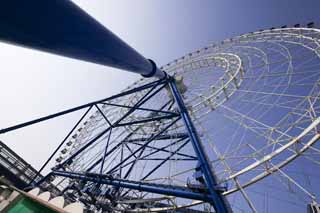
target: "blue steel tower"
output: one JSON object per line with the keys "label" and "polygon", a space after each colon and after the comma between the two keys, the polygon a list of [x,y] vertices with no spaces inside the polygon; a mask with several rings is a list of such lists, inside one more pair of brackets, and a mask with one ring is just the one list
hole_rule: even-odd
{"label": "blue steel tower", "polygon": [[[175,117],[174,123],[181,119],[186,127],[184,139],[188,138],[194,149],[199,164],[199,168],[203,174],[205,187],[209,190],[207,194],[196,193],[190,190],[165,186],[145,184],[141,182],[133,182],[123,179],[114,179],[103,172],[103,164],[107,155],[108,144],[102,157],[102,165],[99,173],[93,175],[88,173],[77,174],[60,169],[72,161],[77,156],[98,139],[95,138],[82,148],[60,164],[49,174],[43,180],[52,176],[60,176],[94,183],[110,185],[118,188],[137,189],[143,191],[175,196],[179,197],[203,200],[212,204],[217,212],[230,212],[227,202],[221,194],[217,181],[195,128],[192,122],[175,81],[173,77],[160,70],[152,60],[145,58],[69,0],[57,1],[45,1],[37,0],[30,2],[23,2],[14,0],[1,4],[0,39],[6,42],[69,57],[118,68],[140,74],[144,77],[156,77],[160,79],[153,83],[128,91],[107,99],[81,106],[10,128],[2,130],[1,133],[9,131],[46,120],[85,108],[97,107],[99,109],[98,105],[105,102],[130,93],[148,88],[154,89],[160,85],[168,86],[178,107],[178,111],[172,112],[165,116],[150,118],[138,123]],[[109,126],[101,135],[110,134],[113,128],[131,124],[135,122],[121,123],[126,117],[151,97],[146,97],[137,103],[121,118],[114,122],[110,121],[104,116]],[[138,150],[143,149],[155,139],[154,135],[142,146]]]}

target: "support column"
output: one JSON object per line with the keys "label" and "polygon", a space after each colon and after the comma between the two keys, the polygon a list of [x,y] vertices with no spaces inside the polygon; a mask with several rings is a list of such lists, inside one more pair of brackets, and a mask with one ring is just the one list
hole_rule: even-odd
{"label": "support column", "polygon": [[202,144],[195,128],[186,107],[179,91],[176,85],[174,77],[169,77],[169,84],[174,98],[178,106],[181,116],[186,128],[190,138],[192,145],[200,163],[200,166],[205,178],[208,189],[211,195],[210,203],[214,206],[216,213],[227,213],[232,212],[231,208],[227,200],[218,189],[217,178],[214,173],[208,157],[205,152]]}

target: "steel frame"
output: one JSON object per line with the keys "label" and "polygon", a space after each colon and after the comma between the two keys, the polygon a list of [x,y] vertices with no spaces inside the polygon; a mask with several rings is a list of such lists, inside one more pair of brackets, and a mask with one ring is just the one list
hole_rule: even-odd
{"label": "steel frame", "polygon": [[[87,181],[99,184],[105,184],[120,188],[126,188],[130,190],[136,190],[185,198],[199,200],[210,203],[218,213],[231,212],[231,209],[227,201],[222,194],[221,187],[218,186],[217,179],[206,155],[202,144],[178,89],[174,77],[168,77],[129,90],[102,100],[93,102],[24,123],[15,126],[0,130],[0,134],[28,126],[83,109],[87,109],[83,115],[51,155],[38,172],[30,183],[30,187],[37,186],[52,176],[57,176],[66,177],[72,179]],[[147,160],[150,155],[162,151],[167,152],[171,154],[165,158],[158,158],[159,163],[141,179],[144,180],[170,159],[174,155],[182,156],[181,160],[197,160],[205,179],[205,183],[207,187],[208,193],[195,192],[187,187],[173,186],[152,183],[148,183],[141,181],[131,181],[126,179],[130,173],[138,159],[141,160]],[[125,139],[109,150],[109,143],[113,128],[135,124],[141,124],[160,120],[171,120],[162,130],[148,138],[143,138],[144,143],[139,147],[123,158],[122,161],[109,170],[107,174],[103,174],[104,162],[106,157],[118,148],[123,145],[127,146],[126,140],[134,143],[136,142]],[[52,169],[52,171],[40,180],[36,179],[40,174],[88,114],[94,107],[98,110],[109,126],[61,163]],[[63,169],[67,166],[71,164],[75,158],[89,147],[93,145],[97,140],[107,134],[109,134],[105,148],[101,157],[97,159],[85,173],[68,172]],[[170,87],[178,111],[169,111],[163,110],[163,106],[160,110],[149,109],[140,107],[158,93],[166,87]],[[148,89],[149,91],[133,106],[129,106],[118,104],[108,103],[108,101]],[[113,123],[110,121],[100,108],[99,105],[106,105],[129,109],[126,113]],[[125,118],[137,110],[141,110],[165,114],[162,116],[155,116],[140,120],[128,122],[123,122]],[[150,143],[155,140],[162,140],[165,139],[177,140],[172,144],[177,144],[178,148],[174,151],[166,150],[171,145],[167,145],[161,148],[152,147]],[[185,125],[186,133],[174,135],[167,135],[166,131],[181,119]],[[194,149],[196,156],[185,154],[178,152],[190,141]],[[112,174],[130,164],[130,168],[122,178],[115,178]],[[143,150],[147,148],[154,148],[154,151],[146,155],[142,155]],[[99,173],[90,173],[96,166],[100,166]]]}

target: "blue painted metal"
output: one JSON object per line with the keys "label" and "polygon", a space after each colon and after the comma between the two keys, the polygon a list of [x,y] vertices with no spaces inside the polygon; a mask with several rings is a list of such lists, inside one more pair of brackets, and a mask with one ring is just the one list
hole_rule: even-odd
{"label": "blue painted metal", "polygon": [[88,109],[82,116],[76,124],[67,135],[54,151],[47,160],[42,166],[39,171],[38,170],[36,174],[30,182],[29,185],[33,184],[33,183],[47,165],[58,151],[64,144],[74,131],[86,116],[89,112],[91,110],[92,106],[91,105]]}
{"label": "blue painted metal", "polygon": [[[100,158],[89,167],[86,171],[86,172],[90,172],[91,171],[98,165],[102,162],[103,158],[102,156],[101,158]],[[123,143],[119,142],[121,143],[119,143],[111,149],[111,150],[106,153],[106,157],[107,156],[113,152],[120,147]]]}
{"label": "blue painted metal", "polygon": [[[197,161],[197,159],[191,158],[174,158],[172,159],[167,159],[168,162],[169,161]],[[162,161],[166,160],[166,158],[141,158],[138,160],[153,161]]]}
{"label": "blue painted metal", "polygon": [[[172,139],[185,138],[189,136],[185,133],[177,133],[175,134],[167,134],[161,135],[158,137],[153,140],[170,140]],[[131,143],[144,141],[148,140],[148,138],[143,137],[139,138],[129,139],[123,142]]]}
{"label": "blue painted metal", "polygon": [[[128,146],[126,146],[130,151],[135,158],[135,159],[128,164],[126,165],[130,165],[131,164],[130,168],[127,171],[123,178],[128,178],[134,168],[134,167],[138,161],[141,157],[146,148],[146,146],[142,146],[140,151],[138,155],[139,156],[135,156],[135,153],[132,151],[131,150]],[[118,169],[112,172],[114,173],[118,172],[116,171],[123,169],[121,168],[125,168],[125,166],[121,164],[120,166],[119,164],[119,169]],[[123,158],[121,162],[125,160]]]}
{"label": "blue painted metal", "polygon": [[3,134],[12,131],[29,126],[35,124],[48,120],[64,115],[77,111],[90,107],[94,105],[115,99],[121,97],[128,95],[150,88],[154,88],[161,84],[165,83],[167,81],[163,80],[159,80],[147,84],[142,86],[138,88],[134,88],[130,90],[121,93],[107,98],[89,103],[66,110],[56,113],[46,116],[30,121],[16,125],[6,128],[0,130],[0,134]]}
{"label": "blue painted metal", "polygon": [[[216,178],[212,170],[210,162],[206,154],[192,122],[176,84],[173,78],[168,79],[156,81],[155,83],[140,87],[103,100],[78,107],[71,110],[80,109],[84,108],[84,106],[92,108],[95,105],[102,114],[104,113],[99,109],[98,104],[102,104],[106,101],[129,94],[147,89],[148,90],[139,100],[134,106],[126,107],[130,109],[114,123],[108,122],[110,126],[70,156],[70,157],[53,169],[53,172],[44,177],[44,178],[35,184],[38,185],[47,179],[52,175],[59,175],[72,178],[91,181],[101,184],[107,184],[130,189],[136,189],[148,192],[152,192],[162,194],[173,195],[179,197],[194,199],[199,199],[212,204],[218,213],[232,212],[227,201],[222,194]],[[147,173],[142,180],[152,174],[174,155],[180,155],[189,158],[181,158],[181,160],[198,160],[200,169],[205,179],[205,184],[208,188],[208,194],[195,193],[190,190],[182,190],[172,187],[169,192],[167,188],[165,189],[157,188],[153,185],[148,184],[142,185],[144,183],[125,180],[129,175],[138,160],[147,160],[147,157],[161,151],[167,151],[172,155],[163,159],[159,158],[154,160],[160,160],[162,161]],[[127,146],[126,142],[130,136],[130,134],[110,150],[108,152],[108,143],[106,145],[103,156],[93,163],[91,167],[87,170],[88,174],[93,174],[89,172],[101,164],[99,177],[88,176],[87,173],[79,174],[58,171],[68,164],[72,163],[73,159],[93,144],[106,133],[110,133],[108,140],[109,141],[111,133],[111,128],[124,125],[130,125],[138,123],[144,123],[162,119],[168,119],[171,121],[162,130],[148,138],[144,138],[144,143],[140,144],[133,141],[131,143],[141,146],[133,151]],[[169,85],[180,113],[167,113],[163,116],[155,116],[143,120],[124,123],[120,124],[125,118],[136,110],[142,109],[141,106]],[[150,143],[155,140],[168,138],[164,133],[182,117],[188,134],[182,133],[176,136],[177,141],[173,142],[168,145],[159,148],[150,146]],[[103,169],[103,165],[107,156],[121,146],[126,146],[131,153],[123,158],[120,162],[106,172],[107,176],[102,174]],[[188,138],[192,144],[197,157],[178,152],[189,142],[184,141]],[[130,166],[122,178],[120,182],[104,178],[116,173],[126,166]],[[173,153],[165,149],[180,142],[184,143],[177,149]],[[142,155],[146,148],[154,148],[154,150],[146,155]],[[167,107],[168,102],[156,112],[160,112]],[[68,110],[63,113],[60,113],[59,116],[71,112]],[[117,192],[120,193],[121,189],[119,187]]]}
{"label": "blue painted metal", "polygon": [[[130,138],[134,132],[134,131],[130,133],[121,141],[114,147],[109,151],[108,152],[106,155],[107,156],[124,144],[126,145],[127,141],[128,143],[128,138]],[[91,171],[102,161],[102,157],[101,157],[89,167],[90,168],[85,171],[89,172]],[[160,108],[160,112],[161,111],[171,102],[167,102]],[[178,138],[189,137],[186,135],[179,135],[182,136]],[[158,139],[161,135],[153,139],[154,140]],[[151,138],[145,138],[145,141],[147,141]],[[142,109],[139,107],[135,107],[137,109]],[[147,145],[146,145],[147,148],[151,146]],[[124,167],[123,165],[121,168],[120,166],[120,172],[123,166]],[[137,127],[138,130],[141,127]],[[120,159],[122,159],[121,161],[124,159],[122,158]],[[130,149],[129,147],[126,148]],[[133,107],[129,107],[132,108],[134,108]],[[140,143],[139,145],[141,145]],[[130,163],[132,163],[131,161]]]}
{"label": "blue painted metal", "polygon": [[[145,108],[141,107],[135,107],[135,110],[147,111],[152,112],[167,114],[174,115],[180,115],[177,113],[175,113],[171,111],[158,110]],[[123,105],[119,104],[109,103],[101,103],[104,105],[113,106],[125,108],[134,108],[131,106]]]}
{"label": "blue painted metal", "polygon": [[[133,112],[134,112],[135,108],[140,106],[143,104],[155,95],[167,85],[166,83],[161,80],[156,82],[158,83],[156,84],[135,104],[132,109],[128,110],[123,116],[113,123],[113,126],[116,126],[118,124]],[[108,132],[113,127],[109,126],[108,128],[104,130],[89,142],[78,150],[62,163],[61,164],[57,166],[57,168],[61,168],[66,164],[71,163],[73,159],[86,149],[93,144],[100,138]],[[157,89],[158,90],[154,90],[159,86],[161,87]],[[139,88],[143,88],[142,90],[145,88],[143,86]]]}
{"label": "blue painted metal", "polygon": [[[163,71],[159,70],[154,62],[145,58],[98,22],[69,0],[50,1],[36,0],[31,1],[11,0],[0,3],[0,40],[6,42],[43,51],[64,56],[118,68],[141,74],[146,77],[150,77],[154,75],[163,79],[166,75]],[[180,115],[184,122],[194,149],[196,153],[210,193],[210,196],[176,188],[165,188],[157,187],[140,182],[135,182],[124,180],[115,180],[99,177],[89,177],[85,175],[58,171],[49,174],[40,181],[45,181],[51,174],[67,177],[84,180],[101,182],[106,184],[149,192],[164,194],[210,202],[214,206],[216,211],[220,213],[230,212],[231,211],[228,203],[217,188],[217,181],[203,147],[198,136],[179,92],[173,78],[169,78],[169,84],[180,111]],[[122,117],[113,124],[107,121],[111,126],[105,130],[61,164],[56,169],[60,168],[64,165],[71,162],[74,158],[106,133],[112,130],[112,126],[128,125],[162,119],[166,119],[178,116],[176,115],[161,116],[157,118],[152,118],[141,121],[134,121],[121,124],[120,122],[159,91],[164,88],[165,84],[160,88],[151,94],[151,93],[161,82],[146,88],[153,87],[145,96]],[[110,100],[115,97],[105,99],[77,107],[8,128],[0,131],[0,134],[34,124],[92,106]],[[140,151],[139,156],[149,143],[164,132],[181,117],[178,117],[157,134],[153,136],[144,144],[128,156],[120,163],[108,172],[111,172],[120,167],[129,159]],[[132,90],[123,93],[118,97],[138,91],[142,90],[140,86],[139,90]],[[108,153],[106,145],[106,149],[102,161],[103,162]],[[151,173],[158,168],[156,166]],[[157,166],[162,166],[162,162]],[[97,109],[103,114],[99,108]]]}
{"label": "blue painted metal", "polygon": [[139,124],[146,123],[150,122],[157,121],[165,119],[169,119],[172,118],[177,117],[180,115],[178,114],[171,114],[173,115],[168,115],[162,116],[152,117],[144,119],[128,122],[124,123],[120,123],[116,125],[116,127],[125,126],[127,126],[135,124]]}
{"label": "blue painted metal", "polygon": [[[155,149],[155,151],[151,152],[148,154],[142,157],[145,157],[143,158],[151,156],[154,154],[158,153],[160,151],[165,151],[167,147],[168,148],[172,146],[177,145],[179,143],[180,143],[186,139],[188,137],[182,138],[165,146],[161,148],[151,147],[153,146],[147,146],[147,147]],[[192,156],[185,154],[180,154],[179,152],[175,154],[179,155],[192,158],[197,159],[193,156]],[[169,153],[173,153],[172,151],[168,151]],[[142,145],[137,143],[136,143],[136,145]]]}
{"label": "blue painted metal", "polygon": [[173,152],[166,158],[160,163],[157,165],[142,178],[142,180],[144,180],[150,176],[152,174],[165,163],[173,156],[189,143],[189,140],[186,141],[181,145]]}
{"label": "blue painted metal", "polygon": [[117,164],[111,169],[110,169],[108,173],[110,173],[114,172],[115,169],[120,166],[132,157],[132,155],[133,155],[140,151],[152,142],[154,138],[155,138],[160,135],[167,130],[179,120],[180,120],[180,117],[179,117],[175,119],[160,131],[156,134],[154,135],[146,142],[139,148],[132,153],[132,154],[128,156],[124,159],[123,160],[123,161]]}
{"label": "blue painted metal", "polygon": [[175,82],[174,78],[170,77],[169,82],[170,87],[173,95],[179,108],[180,114],[187,130],[195,152],[198,157],[200,163],[201,169],[204,174],[206,180],[206,184],[211,195],[212,199],[210,202],[218,213],[223,213],[232,212],[231,208],[228,202],[224,196],[223,196],[219,190],[217,190],[218,186],[217,179],[211,167],[210,161],[205,152],[202,144],[195,128],[186,107],[179,91]]}
{"label": "blue painted metal", "polygon": [[205,201],[210,203],[210,196],[205,194],[193,192],[187,188],[181,187],[167,186],[159,184],[151,184],[143,182],[134,181],[130,181],[125,179],[121,179],[109,177],[105,176],[106,175],[101,176],[97,174],[84,174],[72,172],[57,171],[53,171],[51,175],[55,175],[75,179],[89,181],[94,182],[98,182],[101,184],[105,184],[113,186],[127,188],[142,191],[160,194],[167,195],[176,196],[178,197]]}
{"label": "blue painted metal", "polygon": [[[173,152],[166,149],[167,148],[176,144],[182,141],[178,140],[180,141],[178,141],[174,141],[176,142],[170,143],[170,144],[163,147],[159,148],[152,146],[146,146],[146,147],[154,150],[156,151],[152,152],[149,154],[145,156],[143,156],[144,158],[152,155],[160,151],[163,152],[171,153]],[[185,154],[179,152],[175,154],[177,155],[193,159],[193,160],[197,160],[197,157],[191,155]],[[133,144],[141,146],[142,144],[134,142],[130,142]],[[187,137],[183,138],[184,139]]]}
{"label": "blue painted metal", "polygon": [[109,132],[109,133],[106,146],[104,152],[103,159],[101,163],[100,172],[100,174],[103,174],[103,170],[106,156],[107,156],[107,153],[110,140],[112,132],[112,127]]}
{"label": "blue painted metal", "polygon": [[113,125],[102,111],[97,104],[95,106],[98,110],[102,116],[108,124],[110,127],[115,127]]}
{"label": "blue painted metal", "polygon": [[154,75],[161,78],[165,76],[163,72],[157,68],[154,62],[145,58],[110,31],[75,4],[69,0],[54,0],[50,1],[40,0],[25,1],[17,0],[9,0],[0,2],[0,40],[9,43],[39,50],[59,55],[118,68],[141,74],[144,76],[149,77]]}
{"label": "blue painted metal", "polygon": [[[152,156],[152,155],[161,151],[166,151],[172,154],[173,152],[165,150],[165,148],[167,148],[171,146],[175,145],[181,142],[187,138],[182,138],[172,143],[161,148],[157,148],[144,143],[144,144],[135,143],[135,145],[138,145],[144,148],[152,148],[156,150],[144,156],[140,156],[142,155],[142,151],[141,154],[140,152],[138,157],[139,159],[140,160],[147,157]],[[135,162],[137,160],[135,159],[121,166],[120,168],[123,167],[125,167]],[[189,157],[189,155],[182,154],[178,152],[175,154]],[[112,172],[117,172],[119,169],[119,168],[115,170]],[[154,140],[154,136],[152,140],[153,142]],[[129,150],[131,149],[127,146],[127,147]],[[151,139],[150,137],[148,141]],[[126,143],[125,145],[127,145]],[[192,157],[191,155],[190,157]]]}

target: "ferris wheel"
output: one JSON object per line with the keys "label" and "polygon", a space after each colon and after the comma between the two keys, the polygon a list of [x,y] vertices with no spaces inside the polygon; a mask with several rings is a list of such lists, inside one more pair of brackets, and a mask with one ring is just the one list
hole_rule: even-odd
{"label": "ferris wheel", "polygon": [[74,108],[66,113],[82,109],[87,109],[76,125],[49,159],[55,158],[57,164],[45,178],[50,179],[66,194],[83,203],[88,210],[104,212],[218,212],[257,212],[278,212],[280,208],[291,213],[305,211],[308,205],[316,206],[319,197],[320,153],[319,141],[320,135],[320,30],[309,24],[305,28],[301,26],[274,28],[246,34],[227,39],[219,43],[212,44],[188,54],[153,71],[159,78],[142,78],[115,96]]}
{"label": "ferris wheel", "polygon": [[[305,209],[308,203],[317,202],[317,187],[313,185],[317,183],[319,160],[319,150],[317,142],[320,138],[319,129],[320,120],[319,115],[320,81],[318,43],[319,30],[311,28],[280,28],[241,35],[200,49],[162,67],[170,75],[176,76],[180,90],[207,152],[224,195],[228,198],[234,211],[274,211],[282,205],[289,209]],[[183,140],[183,123],[177,122],[141,153],[127,179],[190,188],[194,190],[202,191],[201,176],[197,176],[198,166],[190,145]],[[104,168],[107,173],[126,156],[138,149],[146,142],[147,138],[158,133],[168,124],[170,120],[135,124],[113,131],[110,146],[116,148],[121,140],[124,144],[113,151],[105,163],[108,167]],[[136,212],[165,211],[189,208],[204,211],[212,211],[203,201],[185,200],[170,196],[161,197],[146,193],[134,191],[123,191],[131,198],[125,199],[120,196],[116,209]],[[65,153],[56,160],[60,161],[79,150],[88,140],[96,135],[107,123],[98,110],[80,129],[64,150]],[[114,105],[134,105],[146,94],[145,90],[132,95],[115,100],[102,107],[102,111],[111,121],[117,119],[121,113],[127,113],[127,109],[117,110]],[[67,168],[73,171],[86,171],[96,159],[96,153],[103,153],[107,135],[103,139],[83,155],[79,156],[74,164]],[[175,109],[170,92],[165,89],[143,106],[150,109]],[[142,111],[127,117],[127,122],[145,119],[153,113]],[[152,82],[152,79],[142,79],[127,89],[135,88]],[[123,177],[118,169],[117,177]],[[157,170],[150,172],[153,168],[158,166]],[[121,169],[129,167],[130,163]]]}

